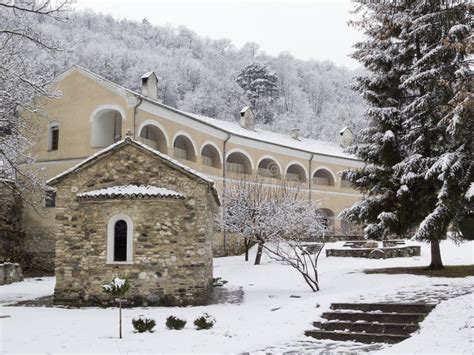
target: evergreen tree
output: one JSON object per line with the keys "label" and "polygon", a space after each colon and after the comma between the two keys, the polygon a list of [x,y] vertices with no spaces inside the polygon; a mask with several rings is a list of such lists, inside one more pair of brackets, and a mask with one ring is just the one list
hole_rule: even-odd
{"label": "evergreen tree", "polygon": [[472,7],[467,1],[423,1],[369,2],[361,0],[356,11],[365,11],[360,21],[353,23],[365,32],[367,40],[357,44],[354,56],[371,72],[371,76],[359,78],[355,88],[361,93],[369,105],[367,115],[370,120],[370,127],[362,132],[359,143],[350,150],[368,164],[361,171],[347,172],[346,177],[366,195],[365,199],[342,213],[344,217],[356,222],[366,224],[365,233],[368,237],[381,238],[392,234],[407,235],[415,230],[415,239],[431,242],[432,258],[430,269],[443,268],[438,240],[445,239],[450,225],[456,235],[460,221],[473,215],[464,196],[473,178],[473,140],[471,71],[467,59],[470,50]]}
{"label": "evergreen tree", "polygon": [[242,69],[236,80],[240,87],[244,90],[252,108],[257,113],[257,120],[260,119],[264,123],[271,123],[273,120],[273,113],[271,109],[271,105],[278,97],[278,78],[276,74],[268,69],[267,65],[263,63],[255,62]]}

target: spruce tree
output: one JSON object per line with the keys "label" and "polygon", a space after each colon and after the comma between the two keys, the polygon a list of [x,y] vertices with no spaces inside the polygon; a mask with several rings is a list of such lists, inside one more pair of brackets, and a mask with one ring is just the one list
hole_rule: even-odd
{"label": "spruce tree", "polygon": [[356,88],[365,98],[369,105],[367,114],[371,122],[370,127],[361,134],[361,142],[350,150],[368,164],[360,171],[346,174],[354,185],[366,194],[366,198],[344,212],[343,216],[353,221],[366,224],[365,233],[368,237],[384,237],[391,234],[408,235],[413,231],[415,239],[431,242],[432,259],[430,269],[443,268],[438,241],[446,237],[450,228],[456,236],[461,222],[473,217],[465,195],[473,179],[473,114],[472,75],[467,58],[471,49],[472,34],[471,30],[472,6],[466,1],[400,1],[373,3],[361,0],[358,11],[366,11],[361,21],[354,24],[364,30],[367,40],[358,44],[354,55],[371,73],[370,77],[359,78]]}

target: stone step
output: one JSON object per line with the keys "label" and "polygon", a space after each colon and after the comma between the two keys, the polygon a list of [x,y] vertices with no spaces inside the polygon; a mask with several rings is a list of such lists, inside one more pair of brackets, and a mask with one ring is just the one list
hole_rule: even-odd
{"label": "stone step", "polygon": [[343,330],[341,331],[347,330],[351,332],[361,333],[384,334],[404,335],[408,335],[418,330],[420,325],[416,324],[390,323],[382,323],[360,322],[355,323],[348,321],[343,322],[339,321],[331,321],[329,322],[313,322],[313,325],[321,330],[328,331]]}
{"label": "stone step", "polygon": [[313,337],[317,339],[327,339],[339,341],[353,341],[370,344],[371,343],[387,343],[392,344],[400,342],[410,337],[407,335],[383,334],[360,333],[344,332],[339,332],[316,330],[310,330],[305,332],[305,335]]}
{"label": "stone step", "polygon": [[395,312],[396,313],[428,313],[436,306],[432,304],[416,303],[334,303],[331,305],[331,309],[336,310],[359,310],[367,312],[376,311],[381,311],[387,313]]}
{"label": "stone step", "polygon": [[338,320],[355,322],[358,321],[374,322],[383,323],[392,323],[415,324],[420,322],[426,317],[426,313],[387,313],[381,312],[377,313],[349,312],[338,311],[334,312],[324,312],[321,317],[328,320]]}

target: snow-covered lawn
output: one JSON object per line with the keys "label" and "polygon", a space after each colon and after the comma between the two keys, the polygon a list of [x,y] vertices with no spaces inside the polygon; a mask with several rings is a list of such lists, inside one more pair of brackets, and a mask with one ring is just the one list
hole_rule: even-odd
{"label": "snow-covered lawn", "polygon": [[[421,257],[380,260],[349,258],[326,258],[323,254],[320,260],[320,270],[321,292],[312,293],[297,272],[291,268],[265,259],[263,265],[257,266],[244,262],[241,256],[215,259],[214,277],[221,277],[229,283],[224,287],[231,289],[241,287],[245,294],[242,304],[222,304],[198,307],[170,308],[137,308],[124,310],[124,340],[117,339],[117,309],[72,309],[37,307],[11,307],[4,304],[17,300],[31,299],[51,294],[54,287],[54,278],[45,278],[41,281],[30,280],[0,287],[0,314],[11,316],[0,320],[1,352],[151,352],[218,353],[227,352],[262,351],[268,347],[288,344],[304,337],[303,332],[311,327],[311,323],[334,302],[357,301],[363,296],[368,301],[395,295],[400,291],[429,289],[441,284],[454,293],[457,289],[474,284],[474,278],[433,278],[411,275],[399,275],[365,274],[358,271],[365,268],[426,265],[429,260],[429,246],[423,244]],[[427,319],[419,333],[407,341],[413,342],[413,350],[420,350],[431,334],[431,323],[435,333],[447,329],[464,329],[467,319],[457,316],[458,312],[472,313],[472,307],[465,306],[469,296],[463,296],[440,305]],[[474,243],[465,243],[458,247],[450,242],[442,242],[442,250],[444,263],[452,265],[474,263]],[[139,315],[154,318],[157,324],[154,334],[135,334],[130,321]],[[454,349],[458,351],[469,351],[472,347],[467,334],[473,330],[468,328],[458,332],[467,336],[456,336],[457,348],[445,347],[450,343],[439,341],[437,351],[448,352]],[[217,322],[213,329],[196,331],[191,321],[204,312],[216,317]],[[164,325],[165,320],[171,314],[189,321],[182,331],[167,330]],[[405,343],[401,343],[399,352],[406,352]],[[326,247],[333,247],[342,243],[334,243]]]}

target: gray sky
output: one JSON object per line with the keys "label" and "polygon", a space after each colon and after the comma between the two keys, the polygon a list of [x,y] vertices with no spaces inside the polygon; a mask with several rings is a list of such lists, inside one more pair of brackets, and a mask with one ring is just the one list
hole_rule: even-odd
{"label": "gray sky", "polygon": [[256,42],[268,54],[277,55],[281,52],[288,51],[298,58],[305,59],[331,60],[338,64],[353,68],[358,66],[357,62],[348,57],[352,50],[352,44],[361,39],[360,32],[346,25],[351,16],[348,12],[354,7],[350,0],[313,0],[281,1],[259,0],[252,1],[244,0],[209,0],[205,1],[175,0],[77,0],[76,9],[88,9],[112,15],[117,18],[126,18],[132,20],[140,20],[146,17],[152,24],[177,26],[184,25],[197,33],[214,39],[229,38],[238,48],[247,42]]}

